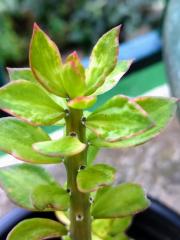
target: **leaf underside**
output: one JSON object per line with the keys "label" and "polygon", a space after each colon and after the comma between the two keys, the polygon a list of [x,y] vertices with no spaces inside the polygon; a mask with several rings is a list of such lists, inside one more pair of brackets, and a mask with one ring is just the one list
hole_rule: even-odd
{"label": "leaf underside", "polygon": [[33,191],[31,195],[31,198],[33,206],[40,211],[46,211],[63,210],[67,210],[69,206],[69,195],[66,190],[65,190],[56,183],[54,184],[46,184],[37,186]]}
{"label": "leaf underside", "polygon": [[132,219],[131,215],[130,217],[121,218],[109,219],[97,219],[92,222],[92,230],[93,234],[94,234],[102,239],[108,239],[112,237],[112,239],[114,239],[113,237],[117,237],[118,240],[120,235],[124,235],[125,231],[128,229],[131,224],[132,220]]}
{"label": "leaf underside", "polygon": [[50,239],[62,236],[68,233],[66,229],[62,224],[53,220],[40,218],[34,218],[32,219],[25,220],[17,224],[15,228],[8,234],[7,240],[37,240]]}

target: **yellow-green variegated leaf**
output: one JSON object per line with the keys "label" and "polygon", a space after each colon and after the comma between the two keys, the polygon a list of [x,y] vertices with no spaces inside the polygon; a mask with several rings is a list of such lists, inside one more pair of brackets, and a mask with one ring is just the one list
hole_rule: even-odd
{"label": "yellow-green variegated leaf", "polygon": [[53,220],[41,218],[31,218],[33,219],[28,219],[21,222],[16,225],[11,231],[8,235],[7,240],[37,240],[50,239],[60,237],[67,234],[67,230],[64,225],[63,225],[60,223]]}
{"label": "yellow-green variegated leaf", "polygon": [[142,144],[150,140],[154,137],[156,136],[164,129],[175,114],[177,106],[176,101],[178,101],[174,98],[154,97],[139,97],[134,100],[137,104],[141,106],[155,122],[155,126],[140,134],[131,138],[111,143],[97,138],[95,135],[89,134],[89,141],[90,141],[92,145],[99,147],[116,148],[120,148],[129,147]]}
{"label": "yellow-green variegated leaf", "polygon": [[[39,206],[44,206],[40,208],[42,210],[47,209],[53,211],[58,208],[58,210],[67,210],[69,203],[69,195],[54,179],[50,174],[40,167],[28,164],[17,164],[8,167],[0,168],[0,184],[7,194],[10,199],[16,204],[24,208],[32,210],[39,211]],[[36,191],[37,196],[36,197],[36,202],[33,202],[31,198],[34,191]],[[53,193],[52,189],[49,195],[48,191],[51,187],[54,189],[56,186],[56,193],[58,192],[58,195]],[[38,199],[40,192],[40,196],[44,196],[44,198]],[[45,186],[47,187],[42,189],[41,186]],[[60,202],[60,196],[62,196],[62,200]],[[46,200],[49,199],[49,202]]]}
{"label": "yellow-green variegated leaf", "polygon": [[87,164],[88,166],[92,165],[92,164],[94,161],[99,151],[99,148],[94,146],[89,145],[88,147],[87,154]]}
{"label": "yellow-green variegated leaf", "polygon": [[55,157],[61,156],[62,157],[72,156],[77,154],[81,152],[86,148],[86,144],[80,142],[78,138],[73,136],[65,136],[58,140],[47,141],[43,142],[38,142],[34,144],[33,143],[33,148],[38,152],[45,155]]}
{"label": "yellow-green variegated leaf", "polygon": [[85,70],[81,63],[79,58],[76,52],[74,52],[67,57],[66,62],[63,67],[63,71],[62,78],[63,85],[68,95],[71,99],[75,98],[79,96],[83,96],[85,89]]}
{"label": "yellow-green variegated leaf", "polygon": [[104,82],[107,76],[111,73],[115,66],[117,62],[118,53],[119,49],[119,34],[120,26],[118,26],[109,31],[100,38],[95,46],[92,51],[90,58],[90,63],[88,68],[86,72],[86,84],[87,86],[86,91],[86,95],[90,95],[96,91]]}
{"label": "yellow-green variegated leaf", "polygon": [[22,79],[23,80],[29,81],[34,83],[41,87],[44,91],[46,91],[47,95],[49,95],[49,97],[53,99],[53,101],[57,103],[59,105],[64,109],[67,109],[66,101],[65,99],[51,93],[47,91],[46,90],[41,84],[37,81],[32,72],[30,68],[7,68],[9,74],[10,80],[10,81],[14,81]]}
{"label": "yellow-green variegated leaf", "polygon": [[119,235],[117,234],[122,233],[126,231],[127,231],[127,230],[130,226],[132,222],[133,217],[132,216],[128,216],[128,217],[113,219],[111,219],[112,223],[111,221],[111,228],[109,230],[109,234],[112,235]]}
{"label": "yellow-green variegated leaf", "polygon": [[25,80],[35,83],[37,83],[37,81],[32,72],[30,68],[7,68],[10,80],[10,81],[14,81],[22,79]]}
{"label": "yellow-green variegated leaf", "polygon": [[[129,238],[126,234],[122,233],[121,233],[115,236],[108,236],[105,238],[101,238],[98,236],[94,234],[92,234],[92,240],[133,240]],[[69,238],[68,240],[70,240]]]}
{"label": "yellow-green variegated leaf", "polygon": [[92,234],[92,240],[103,240],[103,239],[94,234]]}
{"label": "yellow-green variegated leaf", "polygon": [[92,226],[92,230],[93,234],[94,234],[99,237],[103,239],[109,235],[109,232],[111,228],[111,224],[113,220],[114,221],[113,219],[95,219],[94,221],[93,219]]}
{"label": "yellow-green variegated leaf", "polygon": [[72,240],[70,236],[66,235],[67,236],[63,236],[63,240]]}
{"label": "yellow-green variegated leaf", "polygon": [[132,240],[124,233],[119,233],[121,234],[117,234],[116,236],[109,236],[103,240]]}
{"label": "yellow-green variegated leaf", "polygon": [[61,159],[59,157],[57,158],[45,156],[41,154],[36,152],[32,147],[32,144],[39,141],[46,141],[50,140],[50,137],[41,128],[32,126],[20,120],[13,117],[8,117],[4,118],[0,118],[0,150],[12,155],[16,158],[27,162],[41,164],[45,164],[60,163]]}
{"label": "yellow-green variegated leaf", "polygon": [[49,93],[49,95],[53,100],[55,102],[65,110],[69,107],[67,107],[67,102],[65,98],[62,98],[56,95]]}
{"label": "yellow-green variegated leaf", "polygon": [[121,95],[117,95],[109,100],[103,105],[97,109],[87,117],[86,124],[87,128],[93,132],[99,137],[107,141],[112,142],[132,137],[132,136],[137,135],[151,128],[154,124],[145,111],[138,105],[132,101],[127,97]]}
{"label": "yellow-green variegated leaf", "polygon": [[37,80],[49,91],[56,95],[63,97],[67,97],[67,95],[63,86],[61,77],[62,71],[62,62],[60,54],[58,49],[54,42],[35,24],[30,46],[30,51],[29,55],[30,65],[33,73]]}
{"label": "yellow-green variegated leaf", "polygon": [[125,183],[113,187],[113,186],[104,187],[103,189],[99,189],[94,200],[91,211],[93,216],[97,219],[106,218],[115,218],[124,217],[136,214],[137,213],[146,209],[149,205],[149,201],[146,197],[144,191],[140,185],[131,183]]}
{"label": "yellow-green variegated leaf", "polygon": [[82,170],[80,170],[77,176],[77,184],[79,191],[84,192],[89,192],[96,191],[97,189],[107,185],[109,185],[113,183],[115,176],[115,174],[116,170],[112,167],[110,165],[104,164],[95,164],[97,165],[90,166]]}
{"label": "yellow-green variegated leaf", "polygon": [[132,217],[130,216],[122,218],[108,219],[95,219],[92,223],[92,232],[96,235],[102,238],[102,239],[106,239],[109,236],[114,236],[124,233],[129,227],[132,221]]}
{"label": "yellow-green variegated leaf", "polygon": [[65,119],[62,119],[53,124],[55,126],[61,126],[61,127],[65,125]]}
{"label": "yellow-green variegated leaf", "polygon": [[93,106],[97,99],[96,97],[92,96],[83,96],[85,97],[81,96],[83,97],[78,97],[69,101],[68,104],[69,107],[76,109],[85,109],[89,108]]}
{"label": "yellow-green variegated leaf", "polygon": [[23,120],[28,122],[33,125],[49,125],[54,123],[63,118],[65,115],[64,109],[59,105],[56,104],[42,88],[38,85],[34,83],[23,80],[17,80],[17,81],[10,83],[6,85],[0,89],[0,108],[5,111],[13,115],[18,117]]}
{"label": "yellow-green variegated leaf", "polygon": [[116,86],[116,85],[123,76],[129,69],[132,63],[132,60],[123,60],[119,62],[118,62],[114,69],[106,78],[102,86],[97,89],[93,95],[99,95],[104,93],[110,90],[114,87]]}
{"label": "yellow-green variegated leaf", "polygon": [[63,189],[60,185],[56,183],[50,183],[52,184],[47,183],[49,184],[43,184],[38,186],[32,191],[31,198],[33,206],[40,211],[50,211],[63,210],[67,210],[69,207],[69,195],[66,190]]}

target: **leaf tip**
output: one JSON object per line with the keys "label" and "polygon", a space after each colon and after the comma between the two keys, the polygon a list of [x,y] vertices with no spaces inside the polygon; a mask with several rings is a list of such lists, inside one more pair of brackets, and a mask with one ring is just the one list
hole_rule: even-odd
{"label": "leaf tip", "polygon": [[128,62],[128,66],[130,67],[135,61],[135,59],[131,59],[127,60]]}
{"label": "leaf tip", "polygon": [[35,22],[34,21],[33,28],[34,31],[39,31],[40,29],[39,25]]}
{"label": "leaf tip", "polygon": [[122,24],[121,24],[117,25],[117,26],[113,28],[116,32],[116,37],[119,38],[119,35],[122,28]]}
{"label": "leaf tip", "polygon": [[78,58],[78,56],[77,51],[73,51],[72,54],[74,58]]}
{"label": "leaf tip", "polygon": [[68,55],[66,59],[66,62],[73,61],[73,62],[80,61],[79,55],[78,55],[77,51],[74,51]]}
{"label": "leaf tip", "polygon": [[115,27],[115,29],[116,27],[119,32],[122,28],[122,24],[120,24]]}
{"label": "leaf tip", "polygon": [[12,71],[12,68],[10,67],[6,67],[6,69],[8,73]]}

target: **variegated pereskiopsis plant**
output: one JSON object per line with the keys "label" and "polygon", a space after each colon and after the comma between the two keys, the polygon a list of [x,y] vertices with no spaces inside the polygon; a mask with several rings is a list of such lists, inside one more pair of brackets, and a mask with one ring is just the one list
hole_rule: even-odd
{"label": "variegated pereskiopsis plant", "polygon": [[[131,60],[118,61],[119,42],[118,38],[120,27],[115,27],[100,38],[93,49],[90,58],[89,66],[85,70],[76,52],[69,54],[63,62],[61,56],[55,43],[35,24],[31,41],[29,55],[30,68],[9,68],[10,83],[0,89],[0,108],[14,116],[0,119],[0,149],[25,163],[12,165],[0,169],[0,184],[12,201],[22,207],[34,211],[54,211],[58,220],[53,220],[42,218],[35,218],[22,221],[9,233],[7,240],[32,240],[47,239],[57,237],[68,240],[127,240],[126,230],[130,224],[133,215],[149,207],[149,202],[141,186],[134,183],[122,183],[117,185],[113,184],[116,170],[111,166],[103,163],[95,164],[94,159],[100,148],[124,148],[142,144],[157,135],[167,124],[174,114],[176,109],[176,99],[159,97],[144,97],[130,98],[120,94],[113,97],[92,112],[87,110],[93,106],[98,96],[112,89],[129,68],[132,62]],[[67,182],[62,186],[46,171],[39,164],[64,164],[67,174]],[[44,126],[51,126],[52,124],[60,127],[55,139],[51,138],[46,132]]]}

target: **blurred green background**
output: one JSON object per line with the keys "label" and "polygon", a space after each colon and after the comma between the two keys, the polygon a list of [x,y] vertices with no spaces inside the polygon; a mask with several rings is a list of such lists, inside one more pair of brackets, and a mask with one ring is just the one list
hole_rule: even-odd
{"label": "blurred green background", "polygon": [[100,36],[103,33],[112,27],[121,23],[125,26],[122,31],[119,41],[123,42],[154,29],[160,28],[162,18],[166,3],[165,0],[95,0],[12,0],[0,0],[0,65],[9,66],[18,66],[27,65],[28,61],[28,51],[29,41],[32,31],[32,26],[35,21],[50,35],[60,48],[61,52],[65,54],[71,50],[76,49],[80,51],[81,55],[88,54],[92,46]]}

